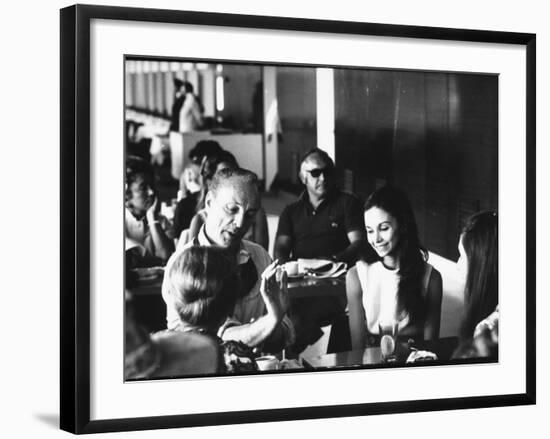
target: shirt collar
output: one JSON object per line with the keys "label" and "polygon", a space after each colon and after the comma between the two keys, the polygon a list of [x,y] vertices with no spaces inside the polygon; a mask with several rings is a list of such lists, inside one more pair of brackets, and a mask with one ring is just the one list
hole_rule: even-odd
{"label": "shirt collar", "polygon": [[337,187],[335,186],[328,192],[326,196],[321,202],[315,210],[310,202],[308,194],[307,189],[304,190],[299,197],[299,201],[310,211],[317,211],[325,204],[336,197],[336,196],[339,191]]}
{"label": "shirt collar", "polygon": [[[247,263],[251,257],[251,254],[246,249],[242,241],[241,241],[237,255],[237,263],[240,265]],[[204,246],[211,246],[216,244],[209,239],[205,232],[205,226],[203,225],[199,231],[197,238],[198,244]]]}

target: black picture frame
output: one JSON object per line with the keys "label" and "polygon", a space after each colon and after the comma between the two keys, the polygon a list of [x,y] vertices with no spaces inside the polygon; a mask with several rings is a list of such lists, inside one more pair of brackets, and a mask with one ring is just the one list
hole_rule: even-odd
{"label": "black picture frame", "polygon": [[[75,433],[88,433],[276,421],[411,412],[535,404],[536,399],[536,316],[535,312],[536,274],[536,204],[535,143],[536,135],[536,38],[534,34],[321,20],[150,9],[76,5],[60,10],[61,156],[61,243],[61,280],[60,421],[61,429]],[[526,47],[526,161],[527,165],[526,224],[526,292],[526,359],[525,393],[491,396],[291,408],[281,409],[206,413],[120,419],[90,420],[90,174],[90,22],[95,19],[189,24],[200,25],[361,35],[520,45]]]}

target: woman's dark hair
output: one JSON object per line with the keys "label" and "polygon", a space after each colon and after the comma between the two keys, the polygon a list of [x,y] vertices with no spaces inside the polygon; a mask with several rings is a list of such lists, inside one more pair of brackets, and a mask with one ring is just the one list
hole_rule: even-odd
{"label": "woman's dark hair", "polygon": [[217,141],[208,139],[206,140],[202,140],[196,143],[196,144],[189,152],[188,156],[191,161],[196,164],[201,165],[202,161],[204,157],[209,157],[213,155],[218,154],[224,150]]}
{"label": "woman's dark hair", "polygon": [[207,183],[211,181],[216,171],[219,164],[224,163],[228,164],[230,168],[231,167],[238,167],[237,161],[234,155],[228,151],[223,150],[218,153],[212,155],[206,158],[201,167],[200,172],[203,181]]}
{"label": "woman's dark hair", "polygon": [[227,164],[229,168],[235,169],[239,167],[236,159],[233,154],[225,150],[221,150],[221,151],[206,157],[201,166],[200,173],[202,185],[201,192],[197,206],[197,211],[203,209],[206,195],[209,189],[209,186],[217,170],[218,165],[223,163]]}
{"label": "woman's dark hair", "polygon": [[412,207],[405,193],[401,190],[391,186],[385,186],[372,193],[367,200],[364,207],[365,212],[374,207],[380,208],[395,218],[398,226],[398,238],[397,249],[399,260],[399,273],[400,277],[397,298],[398,313],[408,313],[410,321],[415,324],[423,322],[425,315],[425,299],[422,294],[423,288],[423,279],[425,271],[425,262],[428,258],[428,253],[420,243],[417,226]]}
{"label": "woman's dark hair", "polygon": [[220,325],[233,309],[240,290],[240,281],[235,260],[225,248],[213,246],[191,246],[176,256],[173,262],[165,275],[165,281],[163,286],[171,297],[181,321],[206,328],[214,328]]}
{"label": "woman's dark hair", "polygon": [[498,214],[493,211],[486,211],[475,214],[467,219],[464,225],[461,236],[462,243],[467,259],[467,273],[465,289],[465,311],[461,329],[461,337],[466,338],[471,338],[478,323],[494,311],[498,303]]}
{"label": "woman's dark hair", "polygon": [[192,84],[188,81],[183,81],[183,84],[182,84],[185,89],[186,93],[194,93],[194,88]]}
{"label": "woman's dark hair", "polygon": [[201,113],[204,113],[204,107],[201,100],[200,99],[195,93],[194,95],[194,87],[192,83],[188,81],[183,81],[182,85],[185,89],[185,93],[188,93],[193,94],[198,105]]}

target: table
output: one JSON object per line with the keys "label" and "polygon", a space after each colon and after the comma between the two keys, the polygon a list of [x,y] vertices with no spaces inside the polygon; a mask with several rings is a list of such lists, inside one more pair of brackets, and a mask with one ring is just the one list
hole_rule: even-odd
{"label": "table", "polygon": [[[164,301],[161,294],[162,290],[162,275],[157,278],[146,282],[137,281],[135,285],[128,289],[128,292],[135,312],[136,320],[148,330],[152,332],[166,328],[166,309]],[[313,300],[318,297],[337,297],[344,303],[346,298],[345,287],[345,276],[333,279],[331,278],[319,279],[312,277],[305,277],[299,280],[288,283],[288,288],[289,298],[292,306],[293,301],[308,301]]]}
{"label": "table", "polygon": [[337,278],[328,278],[320,279],[313,277],[306,276],[298,280],[289,280],[288,285],[288,291],[290,299],[309,298],[328,296],[335,296],[344,299],[346,298],[345,281],[345,275]]}
{"label": "table", "polygon": [[[381,350],[378,346],[357,350],[321,355],[308,358],[302,357],[303,365],[310,369],[327,369],[348,368],[360,366],[367,366],[396,365],[403,366],[411,350],[405,343],[400,342],[396,351],[397,361],[390,363],[383,363],[382,358]],[[432,341],[424,341],[412,344],[414,347],[420,350],[427,350],[436,353],[439,359],[435,362],[425,363],[412,363],[415,364],[437,364],[448,363],[454,350],[457,346],[458,340],[455,336]]]}
{"label": "table", "polygon": [[[306,277],[297,280],[288,282],[288,292],[291,299],[296,298],[310,298],[326,296],[335,296],[345,298],[346,293],[345,288],[345,275],[338,278],[330,278],[318,279],[314,277]],[[161,295],[162,280],[162,276],[154,280],[146,282],[137,281],[136,285],[128,290],[133,296],[156,295]]]}

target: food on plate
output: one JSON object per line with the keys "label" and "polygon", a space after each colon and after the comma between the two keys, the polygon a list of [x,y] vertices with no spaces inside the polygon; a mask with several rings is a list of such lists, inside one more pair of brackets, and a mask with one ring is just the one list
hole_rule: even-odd
{"label": "food on plate", "polygon": [[255,360],[255,355],[251,347],[242,342],[231,340],[221,342],[221,347],[223,354],[227,372],[232,373],[254,371],[258,370]]}
{"label": "food on plate", "polygon": [[408,357],[406,361],[406,363],[422,362],[431,361],[436,361],[438,358],[436,354],[435,353],[423,350],[413,350]]}

